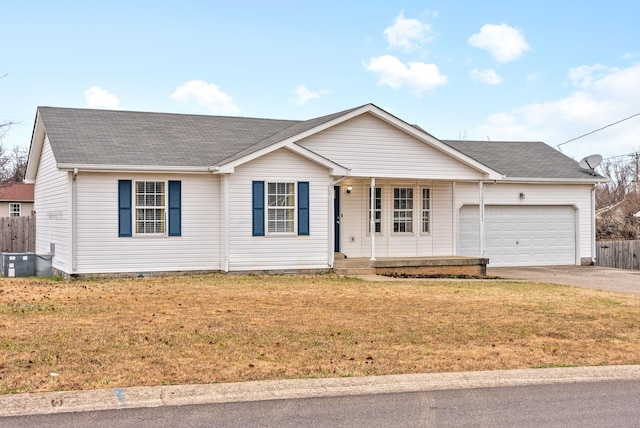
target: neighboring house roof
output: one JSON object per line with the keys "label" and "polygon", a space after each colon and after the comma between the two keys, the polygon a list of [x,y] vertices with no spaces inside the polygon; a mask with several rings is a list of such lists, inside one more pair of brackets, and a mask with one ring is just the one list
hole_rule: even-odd
{"label": "neighboring house roof", "polygon": [[604,179],[599,175],[593,176],[589,170],[581,168],[577,162],[546,144],[542,142],[514,142],[441,140],[446,144],[510,178],[570,179]]}
{"label": "neighboring house roof", "polygon": [[[543,143],[456,141],[441,141],[429,134],[417,125],[410,125],[371,104],[304,121],[141,112],[45,107],[38,108],[31,150],[42,140],[43,129],[47,136],[58,166],[64,168],[96,166],[189,168],[216,168],[237,163],[283,145],[302,152],[306,150],[295,145],[296,138],[302,138],[359,114],[369,112],[460,160],[495,177],[576,180],[601,181],[602,177],[594,177],[580,167],[576,162]],[[27,173],[27,180],[33,179],[39,153],[32,160],[31,153]],[[344,168],[337,164],[330,164],[337,167]]]}
{"label": "neighboring house roof", "polygon": [[10,184],[0,184],[0,202],[34,202],[34,184],[12,183]]}

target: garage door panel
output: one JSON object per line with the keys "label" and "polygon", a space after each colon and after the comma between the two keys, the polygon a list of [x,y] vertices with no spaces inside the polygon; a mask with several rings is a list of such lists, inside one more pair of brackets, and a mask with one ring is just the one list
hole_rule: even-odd
{"label": "garage door panel", "polygon": [[[575,210],[569,206],[485,206],[485,257],[489,257],[491,266],[510,266],[574,264],[576,243],[575,234]],[[462,206],[459,216],[459,251],[461,255],[475,256],[479,255],[479,206]]]}

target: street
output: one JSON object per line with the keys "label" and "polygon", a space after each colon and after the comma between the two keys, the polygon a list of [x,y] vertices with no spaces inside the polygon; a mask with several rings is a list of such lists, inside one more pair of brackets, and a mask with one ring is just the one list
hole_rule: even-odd
{"label": "street", "polygon": [[99,428],[104,427],[338,427],[448,427],[558,427],[613,427],[638,426],[640,422],[640,380],[617,380],[613,381],[562,383],[539,385],[462,389],[437,391],[278,400],[250,402],[158,407],[1,418],[0,427],[58,427],[62,426]]}

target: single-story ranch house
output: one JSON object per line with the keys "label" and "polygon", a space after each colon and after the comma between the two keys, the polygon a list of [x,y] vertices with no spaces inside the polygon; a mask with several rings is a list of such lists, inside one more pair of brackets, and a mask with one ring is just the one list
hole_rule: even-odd
{"label": "single-story ranch house", "polygon": [[594,186],[603,179],[580,165],[542,142],[443,141],[373,105],[369,104],[305,121],[44,107],[37,108],[25,182],[35,183],[36,253],[53,253],[53,271],[66,276],[201,271],[257,271],[288,272],[330,270],[336,258],[378,259],[465,256],[488,258],[491,266],[556,265],[592,264],[595,253]]}

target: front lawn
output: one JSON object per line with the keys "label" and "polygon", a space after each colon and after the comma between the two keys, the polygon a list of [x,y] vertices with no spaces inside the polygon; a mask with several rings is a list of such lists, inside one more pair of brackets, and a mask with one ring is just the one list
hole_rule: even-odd
{"label": "front lawn", "polygon": [[640,363],[640,301],[638,297],[556,285],[498,281],[440,281],[436,280],[372,282],[333,276],[269,276],[206,275],[198,276],[105,280],[57,281],[36,279],[0,278],[0,393],[84,389],[146,385],[207,383],[270,379],[352,376],[544,367]]}

